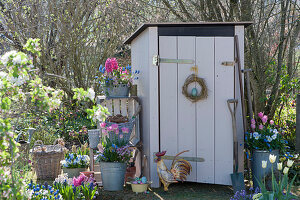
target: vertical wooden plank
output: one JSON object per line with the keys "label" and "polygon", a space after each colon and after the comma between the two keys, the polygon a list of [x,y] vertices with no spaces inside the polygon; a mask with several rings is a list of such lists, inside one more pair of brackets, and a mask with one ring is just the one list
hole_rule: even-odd
{"label": "vertical wooden plank", "polygon": [[[190,68],[194,65],[188,64],[178,64],[178,87],[177,85],[178,91],[178,117],[177,121],[178,131],[178,142],[177,140],[178,152],[186,150],[190,151],[182,155],[184,156],[197,157],[196,150],[196,145],[197,141],[196,132],[196,104],[187,99],[182,93],[182,87],[187,77],[193,73]],[[178,59],[191,59],[195,61],[195,49],[196,37],[179,36],[178,39],[178,45],[177,49],[178,53]],[[187,179],[189,181],[197,181],[197,162],[191,162],[192,167],[193,169],[190,175]],[[176,146],[176,143],[170,145]],[[172,122],[173,126],[176,125]]]}
{"label": "vertical wooden plank", "polygon": [[234,61],[234,42],[233,37],[215,37],[215,184],[232,185],[230,175],[233,171],[233,140],[232,119],[227,104],[227,99],[234,99],[234,67],[221,65],[222,62],[227,61]]}
{"label": "vertical wooden plank", "polygon": [[149,84],[149,92],[148,96],[150,104],[149,106],[150,110],[149,115],[150,115],[149,128],[149,133],[150,141],[149,139],[150,146],[149,163],[151,180],[154,182],[150,185],[153,187],[159,187],[159,179],[157,173],[156,167],[156,163],[154,162],[153,153],[159,151],[159,95],[158,90],[159,92],[158,78],[159,76],[158,71],[158,67],[153,66],[152,60],[153,56],[158,54],[158,27],[149,27],[149,52],[147,60],[148,60],[149,76],[150,81],[145,84]]}
{"label": "vertical wooden plank", "polygon": [[206,83],[208,90],[208,95],[207,99],[201,100],[196,103],[197,135],[197,157],[205,158],[205,162],[197,162],[197,182],[208,183],[214,183],[214,37],[196,37],[196,64],[199,70],[198,75],[199,77],[204,79]]}
{"label": "vertical wooden plank", "polygon": [[114,99],[114,115],[117,115],[121,113],[120,108],[120,99]]}
{"label": "vertical wooden plank", "polygon": [[122,116],[127,116],[127,99],[121,99],[121,112]]}
{"label": "vertical wooden plank", "polygon": [[111,116],[114,115],[113,110],[112,104],[113,106],[111,98],[110,100],[109,100],[105,100],[106,102],[106,107],[108,108],[108,112],[109,112]]}
{"label": "vertical wooden plank", "polygon": [[[235,66],[235,98],[239,100],[238,104],[236,116],[237,126],[237,132],[238,146],[238,150],[239,172],[244,172],[244,131],[243,122],[241,97],[240,92],[240,91],[238,70]],[[244,26],[235,26],[235,34],[238,35],[239,43],[241,69],[244,69]],[[242,74],[242,82],[244,83],[244,78],[244,74]],[[244,88],[244,84],[243,85],[243,91],[245,91]],[[246,102],[243,103],[246,105]]]}
{"label": "vertical wooden plank", "polygon": [[[160,147],[161,151],[167,150],[167,153],[165,154],[175,156],[178,152],[177,124],[177,97],[178,93],[177,86],[177,63],[160,63]],[[159,44],[160,48],[159,50],[159,54],[161,58],[177,59],[177,37],[173,36],[159,36]],[[165,163],[169,169],[171,165],[172,160],[165,160]]]}
{"label": "vertical wooden plank", "polygon": [[129,99],[128,102],[128,115],[129,119],[131,119],[134,113],[134,103],[132,99]]}

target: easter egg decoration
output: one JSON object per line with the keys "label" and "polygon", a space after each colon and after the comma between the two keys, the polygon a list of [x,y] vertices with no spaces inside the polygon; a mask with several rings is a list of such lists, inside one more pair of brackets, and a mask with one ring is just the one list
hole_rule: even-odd
{"label": "easter egg decoration", "polygon": [[195,97],[198,95],[198,91],[197,88],[193,88],[191,92],[191,94],[194,98]]}
{"label": "easter egg decoration", "polygon": [[147,183],[147,178],[145,176],[141,178],[142,183],[145,184]]}

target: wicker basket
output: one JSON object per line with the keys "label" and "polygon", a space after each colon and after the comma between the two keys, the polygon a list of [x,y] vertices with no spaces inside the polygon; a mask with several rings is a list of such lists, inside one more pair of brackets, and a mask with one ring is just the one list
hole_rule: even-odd
{"label": "wicker basket", "polygon": [[64,159],[64,157],[63,146],[59,145],[60,144],[55,145],[57,141],[55,141],[54,145],[43,145],[43,141],[37,140],[34,145],[32,155],[33,153],[33,164],[37,177],[37,179],[47,180],[48,179],[52,179],[56,178],[60,173],[61,175],[61,170],[60,161]]}

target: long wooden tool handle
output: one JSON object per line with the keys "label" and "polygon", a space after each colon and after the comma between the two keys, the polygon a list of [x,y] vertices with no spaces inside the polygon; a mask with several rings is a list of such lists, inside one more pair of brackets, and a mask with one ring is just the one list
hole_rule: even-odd
{"label": "long wooden tool handle", "polygon": [[237,69],[238,67],[239,82],[240,89],[241,101],[242,111],[243,119],[243,123],[244,133],[245,133],[247,129],[246,124],[246,115],[244,102],[244,98],[243,85],[242,78],[241,65],[240,60],[239,43],[238,37],[236,34],[234,37],[235,45],[236,55]]}

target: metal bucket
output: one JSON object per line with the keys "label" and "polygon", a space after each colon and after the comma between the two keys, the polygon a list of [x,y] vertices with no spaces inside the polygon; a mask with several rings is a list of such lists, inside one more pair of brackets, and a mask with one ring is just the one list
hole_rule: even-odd
{"label": "metal bucket", "polygon": [[88,130],[89,144],[90,148],[94,149],[97,148],[98,143],[99,145],[100,139],[100,129],[91,129],[93,130]]}
{"label": "metal bucket", "polygon": [[68,174],[68,178],[71,178],[80,176],[80,173],[83,172],[87,171],[87,168],[63,168],[63,173],[67,173]]}
{"label": "metal bucket", "polygon": [[[273,163],[273,170],[275,170],[277,169],[277,165],[279,158],[279,150],[273,150],[272,152],[261,150],[254,150],[252,157],[251,166],[252,164],[252,175],[253,179],[254,187],[255,188],[259,187],[257,180],[262,181],[264,176],[268,175],[266,174],[271,174],[271,171],[272,165],[269,160],[269,155],[272,154],[276,156],[277,156],[276,159],[275,163]],[[262,160],[267,161],[267,166],[264,170],[262,167]]]}
{"label": "metal bucket", "polygon": [[103,186],[104,190],[111,191],[118,191],[123,190],[124,181],[126,169],[126,163],[110,162],[100,162],[100,168],[102,179]]}
{"label": "metal bucket", "polygon": [[129,87],[125,84],[119,84],[121,85],[113,86],[112,85],[110,86],[105,88],[105,90],[107,97],[113,98],[128,97],[129,95]]}

